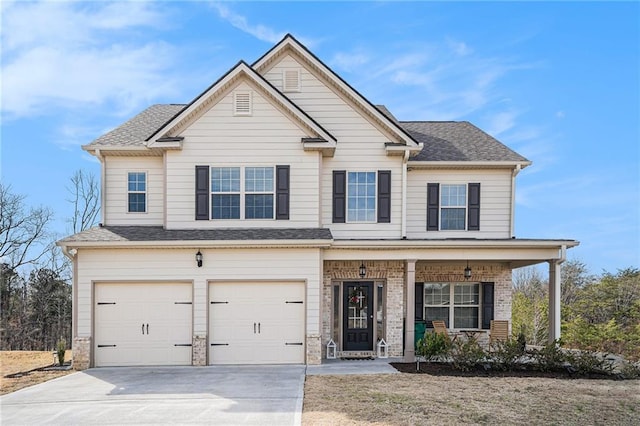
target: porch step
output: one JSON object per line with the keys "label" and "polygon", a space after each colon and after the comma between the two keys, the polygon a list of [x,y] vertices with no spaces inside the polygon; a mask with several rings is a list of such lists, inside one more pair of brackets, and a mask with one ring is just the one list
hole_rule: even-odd
{"label": "porch step", "polygon": [[337,351],[337,357],[341,359],[362,360],[375,359],[378,354],[374,351]]}

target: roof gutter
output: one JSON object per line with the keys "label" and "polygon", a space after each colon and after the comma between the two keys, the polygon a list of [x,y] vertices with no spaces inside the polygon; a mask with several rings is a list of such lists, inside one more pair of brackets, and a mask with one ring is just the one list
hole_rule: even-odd
{"label": "roof gutter", "polygon": [[450,168],[485,168],[490,169],[503,168],[512,169],[514,168],[523,169],[533,163],[530,161],[410,161],[410,169],[427,169]]}
{"label": "roof gutter", "polygon": [[248,248],[259,247],[282,248],[286,247],[307,248],[327,248],[331,246],[333,240],[183,240],[161,241],[131,241],[127,240],[119,241],[67,241],[63,240],[56,243],[59,247],[88,248],[196,248]]}

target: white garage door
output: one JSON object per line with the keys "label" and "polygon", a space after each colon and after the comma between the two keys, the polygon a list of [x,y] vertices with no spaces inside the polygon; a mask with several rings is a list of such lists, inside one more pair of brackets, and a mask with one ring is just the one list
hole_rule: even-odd
{"label": "white garage door", "polygon": [[192,319],[192,284],[142,284],[95,284],[95,366],[170,365],[191,365]]}
{"label": "white garage door", "polygon": [[303,283],[246,283],[211,283],[209,288],[210,300],[209,331],[209,364],[295,364],[304,363],[305,355],[305,304],[304,300],[305,292]]}

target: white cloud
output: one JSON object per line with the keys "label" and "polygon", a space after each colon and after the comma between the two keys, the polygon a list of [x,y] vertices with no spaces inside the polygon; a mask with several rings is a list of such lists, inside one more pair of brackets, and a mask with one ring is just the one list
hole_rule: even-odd
{"label": "white cloud", "polygon": [[500,112],[491,115],[488,120],[488,124],[485,130],[486,132],[495,137],[496,137],[513,128],[516,124],[516,119],[519,115],[519,112],[512,110]]}
{"label": "white cloud", "polygon": [[349,53],[343,52],[337,52],[329,62],[333,69],[338,69],[343,70],[349,72],[353,71],[359,68],[368,63],[370,59],[369,56],[364,53],[360,52],[353,52]]}
{"label": "white cloud", "polygon": [[555,115],[557,117],[555,118],[561,119],[565,118],[565,112],[561,110],[559,111],[557,111]]}
{"label": "white cloud", "polygon": [[108,103],[121,114],[127,114],[157,96],[175,93],[175,80],[167,76],[165,72],[175,53],[170,45],[146,35],[150,28],[163,23],[164,18],[150,3],[134,2],[119,3],[27,2],[10,4],[4,7],[2,38],[3,48],[2,79],[3,93],[2,112],[5,117],[12,118],[42,114],[53,108],[73,109],[99,106]]}
{"label": "white cloud", "polygon": [[264,25],[259,24],[255,25],[251,25],[245,17],[234,12],[225,5],[217,2],[213,2],[212,5],[216,10],[219,16],[236,28],[255,37],[260,40],[275,44],[285,36],[285,32],[274,30]]}

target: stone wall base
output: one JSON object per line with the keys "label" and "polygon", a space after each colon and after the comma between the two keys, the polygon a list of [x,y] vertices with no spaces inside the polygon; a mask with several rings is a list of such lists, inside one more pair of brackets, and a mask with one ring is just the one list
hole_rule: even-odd
{"label": "stone wall base", "polygon": [[314,335],[307,335],[306,342],[306,359],[307,357],[306,365],[317,365],[321,364],[322,356],[321,336],[316,334]]}
{"label": "stone wall base", "polygon": [[88,369],[90,366],[91,340],[91,337],[75,337],[73,341],[72,348],[73,353],[72,358],[72,368],[79,371]]}
{"label": "stone wall base", "polygon": [[207,340],[206,336],[200,336],[197,335],[193,336],[192,349],[192,366],[207,366],[207,348],[206,344]]}

